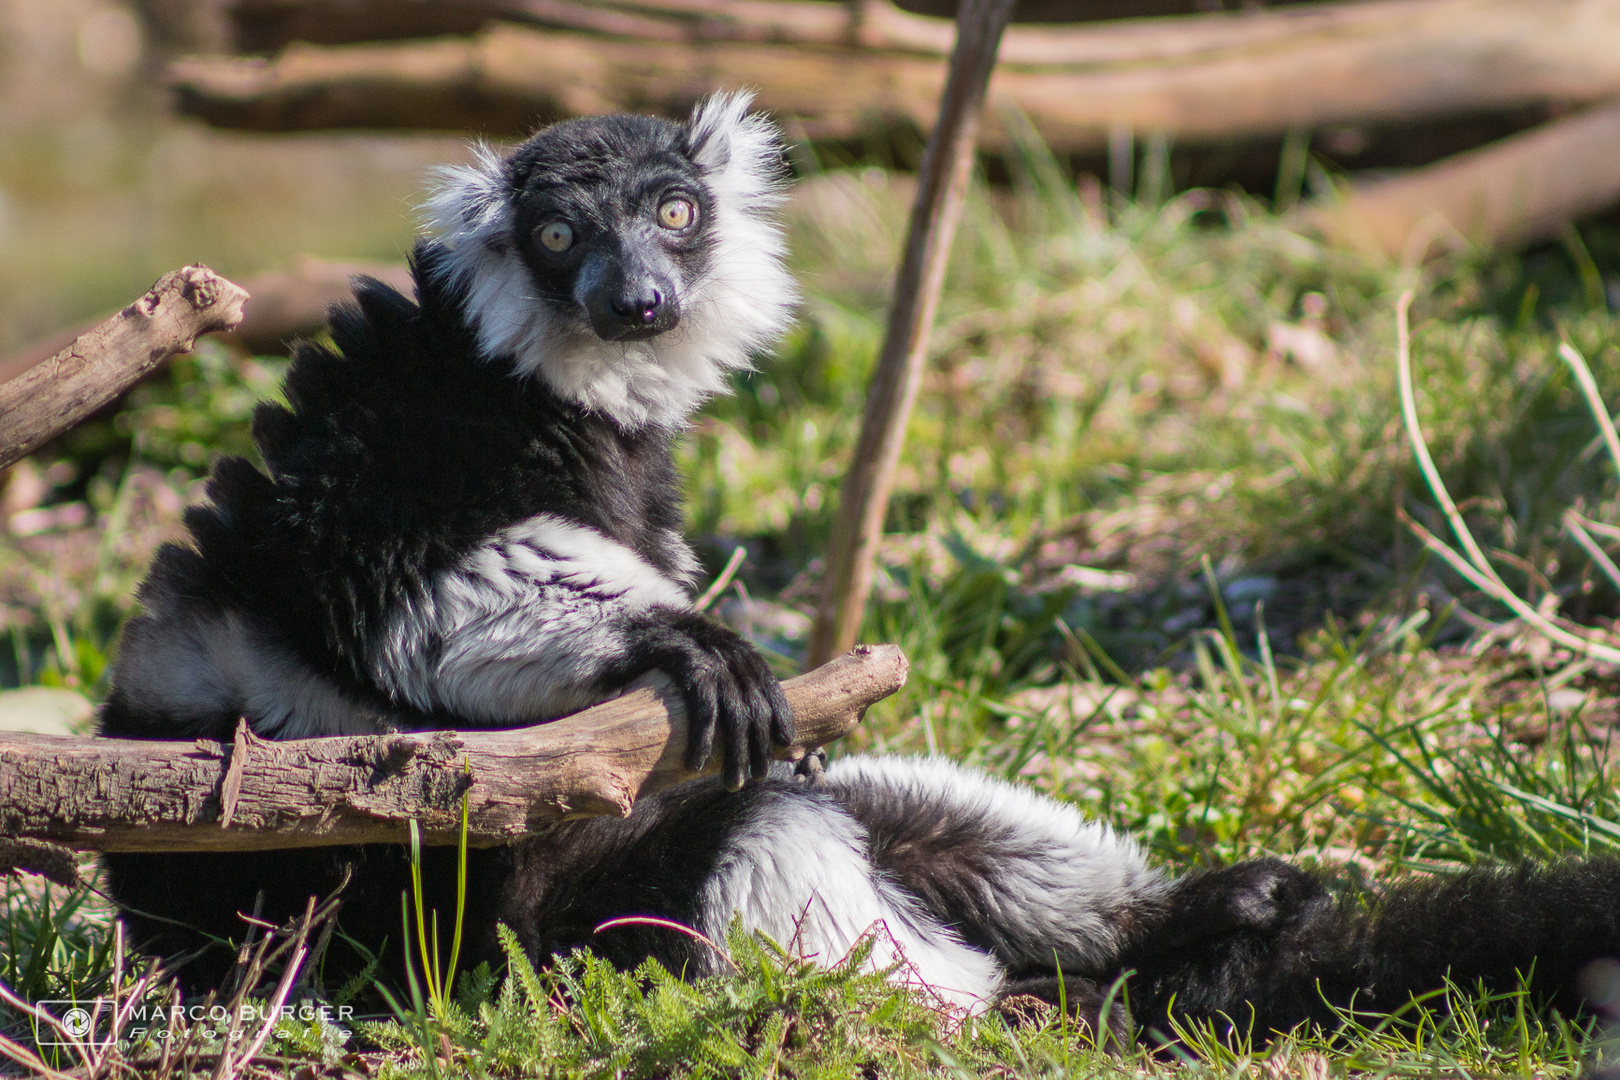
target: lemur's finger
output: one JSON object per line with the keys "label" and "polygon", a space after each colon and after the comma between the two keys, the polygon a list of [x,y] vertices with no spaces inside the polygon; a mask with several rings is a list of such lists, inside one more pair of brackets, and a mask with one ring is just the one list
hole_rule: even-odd
{"label": "lemur's finger", "polygon": [[763,691],[758,682],[744,682],[748,699],[748,709],[746,725],[746,745],[748,754],[749,774],[753,779],[763,779],[768,775],[771,761],[769,727],[770,715],[768,704]]}
{"label": "lemur's finger", "polygon": [[750,777],[762,780],[768,775],[771,761],[770,742],[772,711],[768,688],[776,684],[761,657],[750,650],[735,652],[731,659],[731,668],[740,692],[745,699],[746,709],[744,726],[746,735]]}
{"label": "lemur's finger", "polygon": [[761,780],[768,777],[772,758],[768,722],[764,713],[756,713],[753,721],[748,725],[748,743],[750,774],[754,779]]}
{"label": "lemur's finger", "polygon": [[742,688],[727,665],[721,665],[723,670],[717,680],[719,699],[720,723],[723,727],[721,746],[723,758],[723,773],[728,789],[738,790],[746,778],[749,707]]}
{"label": "lemur's finger", "polygon": [[795,733],[795,725],[791,708],[778,682],[772,677],[765,685],[763,689],[769,705],[771,738],[776,746],[788,746],[793,744]]}
{"label": "lemur's finger", "polygon": [[730,719],[727,732],[722,745],[723,764],[722,772],[727,790],[738,791],[743,787],[746,780],[746,754],[744,748],[746,733],[738,717],[734,714]]}
{"label": "lemur's finger", "polygon": [[680,681],[684,689],[683,697],[687,712],[688,734],[685,762],[687,769],[694,772],[700,771],[709,760],[714,746],[718,716],[717,701],[712,677],[694,670],[687,673],[686,678]]}

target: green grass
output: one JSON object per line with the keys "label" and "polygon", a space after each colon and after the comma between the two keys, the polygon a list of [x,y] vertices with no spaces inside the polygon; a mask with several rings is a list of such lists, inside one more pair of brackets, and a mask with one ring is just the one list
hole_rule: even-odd
{"label": "green grass", "polygon": [[[1238,194],[1196,192],[1094,218],[1050,161],[1030,152],[1011,190],[972,192],[893,506],[865,638],[901,643],[913,662],[911,683],[833,751],[937,752],[1033,785],[1133,834],[1174,867],[1282,853],[1355,880],[1484,860],[1551,857],[1620,847],[1620,802],[1609,744],[1620,709],[1618,673],[1544,644],[1431,560],[1396,521],[1397,506],[1443,532],[1402,432],[1394,376],[1394,298],[1415,287],[1413,355],[1421,422],[1445,481],[1506,580],[1532,602],[1592,625],[1609,626],[1620,597],[1559,528],[1568,505],[1600,521],[1620,521],[1615,478],[1556,346],[1563,333],[1585,354],[1609,399],[1620,397],[1620,323],[1606,310],[1601,275],[1620,269],[1615,234],[1595,225],[1574,241],[1514,258],[1459,254],[1420,269],[1386,267],[1325,248]],[[1182,1032],[1198,1060],[1102,1053],[1054,1011],[1024,1027],[951,1013],[848,962],[821,967],[734,931],[726,945],[737,975],[685,983],[654,966],[619,974],[583,953],[551,971],[471,972],[358,1028],[346,1043],[328,1028],[291,1028],[268,1048],[275,1061],[400,1076],[944,1076],[1457,1074],[1574,1075],[1595,1049],[1587,1034],[1510,999],[1479,1003],[1466,987],[1389,1025],[1353,1017],[1335,1040],[1307,1031],[1276,1042]],[[751,554],[721,610],[808,608],[877,339],[910,191],[896,175],[857,168],[803,182],[789,214],[796,261],[809,297],[800,325],[735,395],[709,407],[682,447],[694,535],[714,571],[739,541]],[[280,365],[207,350],[137,392],[122,412],[48,447],[31,466],[45,509],[83,501],[92,523],[0,542],[0,604],[14,643],[10,679],[103,692],[107,656],[147,557],[178,525],[213,455],[244,450],[251,401],[273,392]],[[102,992],[111,973],[109,915],[98,897],[10,884],[0,945],[0,978],[29,997]],[[1283,328],[1321,332],[1333,355],[1313,366],[1269,347]],[[800,627],[780,619],[768,642],[786,673],[804,648]],[[451,941],[453,913],[438,912],[439,936]],[[4,1030],[27,1038],[14,1010]]]}

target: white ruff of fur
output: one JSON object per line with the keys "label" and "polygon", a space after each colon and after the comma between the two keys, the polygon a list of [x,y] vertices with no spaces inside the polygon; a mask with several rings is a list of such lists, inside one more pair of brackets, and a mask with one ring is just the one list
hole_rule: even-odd
{"label": "white ruff of fur", "polygon": [[1121,946],[1120,927],[1130,921],[1125,915],[1168,890],[1168,881],[1146,861],[1136,843],[1103,824],[1087,820],[1074,809],[1032,791],[937,758],[851,756],[832,763],[825,776],[832,790],[889,790],[910,818],[970,823],[991,869],[985,876],[982,900],[992,911],[1012,956],[1002,958],[1028,966],[1049,966],[1055,954],[1067,972],[1093,970],[1110,964]]}
{"label": "white ruff of fur", "polygon": [[427,227],[451,250],[446,273],[467,292],[467,305],[485,359],[511,358],[517,373],[538,375],[560,396],[632,430],[647,426],[678,427],[704,401],[727,390],[727,372],[750,369],[750,355],[770,345],[784,331],[799,294],[783,263],[786,246],[774,214],[783,197],[775,177],[779,152],[775,129],[766,118],[746,113],[752,94],[737,92],[714,95],[697,107],[687,125],[713,199],[711,230],[716,239],[707,276],[686,284],[679,327],[654,339],[627,343],[602,341],[580,317],[569,317],[540,300],[530,276],[514,248],[503,160],[487,147],[478,146],[476,164],[442,170],[438,189],[424,206]]}
{"label": "white ruff of fur", "polygon": [[425,711],[444,710],[464,722],[483,724],[538,723],[588,707],[607,696],[598,683],[604,669],[623,653],[621,619],[653,607],[687,608],[691,601],[684,582],[673,581],[628,548],[583,525],[543,513],[500,530],[453,568],[434,577],[425,595],[398,607],[368,658],[377,685]]}

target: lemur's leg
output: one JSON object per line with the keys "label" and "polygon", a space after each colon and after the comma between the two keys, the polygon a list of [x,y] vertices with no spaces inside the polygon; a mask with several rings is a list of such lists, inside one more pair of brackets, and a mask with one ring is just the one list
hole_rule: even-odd
{"label": "lemur's leg", "polygon": [[1102,1019],[1097,1013],[1116,977],[1136,969],[1106,1021],[1117,1033],[1126,1003],[1140,1023],[1161,1022],[1164,1002],[1179,992],[1200,1016],[1238,1007],[1249,993],[1268,993],[1287,1003],[1319,1001],[1310,982],[1295,978],[1313,955],[1306,933],[1317,926],[1326,895],[1313,878],[1274,859],[1170,881],[1149,866],[1134,843],[1053,800],[938,759],[858,758],[841,759],[827,769],[827,788],[868,829],[873,861],[967,941],[991,952],[1011,971],[1007,995],[1027,993],[1067,1004],[1095,1028]]}
{"label": "lemur's leg", "polygon": [[641,800],[627,820],[597,819],[560,825],[516,847],[517,863],[500,918],[510,926],[527,928],[526,950],[540,958],[584,945],[626,968],[654,955],[673,970],[695,976],[728,970],[712,949],[686,934],[653,925],[633,924],[596,932],[604,922],[626,916],[654,916],[697,930],[722,949],[732,917],[801,955],[836,964],[869,932],[877,937],[870,963],[881,968],[901,961],[896,977],[924,985],[954,1004],[973,1007],[993,999],[1002,981],[1001,968],[991,956],[964,943],[869,860],[866,832],[831,795],[793,782],[786,766],[778,766],[771,779],[733,794],[714,779],[687,784]]}
{"label": "lemur's leg", "polygon": [[1169,885],[1131,840],[1051,799],[937,758],[850,757],[827,767],[825,788],[868,830],[873,862],[916,898],[933,917],[956,931],[966,942],[990,952],[1013,973],[1097,977],[1112,973],[1120,952],[1168,893]]}
{"label": "lemur's leg", "polygon": [[688,763],[694,769],[705,763],[718,737],[728,783],[739,787],[745,775],[765,776],[772,744],[786,745],[792,738],[791,713],[767,664],[754,648],[731,631],[692,610],[686,589],[631,549],[582,524],[552,515],[539,515],[496,534],[457,565],[432,579],[419,599],[403,602],[366,660],[373,678],[386,691],[426,713],[454,716],[470,724],[526,725],[562,716],[604,700],[643,673],[659,669],[670,676],[683,695],[690,724]]}
{"label": "lemur's leg", "polygon": [[1120,971],[1130,973],[1128,988],[1132,1015],[1151,1037],[1164,1038],[1172,1029],[1166,1014],[1173,1007],[1176,1017],[1252,1029],[1257,1037],[1310,1020],[1331,1028],[1335,1023],[1330,1003],[1347,1003],[1357,982],[1353,943],[1354,926],[1316,876],[1277,859],[1262,859],[1184,875],[1146,916],[1119,959]]}
{"label": "lemur's leg", "polygon": [[310,664],[264,623],[213,598],[202,561],[192,550],[169,544],[161,549],[138,595],[144,611],[125,625],[114,664],[111,693],[99,716],[99,733],[116,737],[191,737],[230,740],[240,718],[247,718],[256,733],[269,739],[348,734],[374,734],[391,729],[399,717],[376,698],[342,686]]}

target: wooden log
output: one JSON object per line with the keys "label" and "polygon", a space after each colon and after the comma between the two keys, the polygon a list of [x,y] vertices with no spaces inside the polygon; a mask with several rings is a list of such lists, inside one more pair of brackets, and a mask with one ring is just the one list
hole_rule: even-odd
{"label": "wooden log", "polygon": [[1310,209],[1304,218],[1333,242],[1372,253],[1418,261],[1428,254],[1467,245],[1494,247],[1549,238],[1573,219],[1620,202],[1620,102],[1614,102],[1519,134],[1394,178],[1349,189],[1342,199]]}
{"label": "wooden log", "polygon": [[857,445],[841,489],[808,657],[812,669],[851,647],[859,634],[870,589],[887,506],[910,414],[920,387],[930,333],[942,289],[949,254],[972,169],[979,116],[1014,0],[961,0],[956,48],[940,108],[940,121],[928,137],[904,251],[888,316],[885,338],[869,387]]}
{"label": "wooden log", "polygon": [[[1085,25],[1064,30],[1062,51],[1003,62],[993,80],[980,144],[1002,149],[1010,144],[995,103],[1016,105],[1055,150],[1099,153],[1112,130],[1157,131],[1184,143],[1277,135],[1292,128],[1429,119],[1532,105],[1591,103],[1620,93],[1620,0],[1369,0],[1363,3]],[[921,54],[837,46],[790,46],[748,41],[661,42],[612,39],[503,24],[474,36],[415,43],[290,47],[274,59],[210,57],[177,61],[171,76],[182,110],[222,126],[261,130],[361,127],[461,129],[493,134],[524,134],[537,123],[583,114],[628,110],[683,114],[702,95],[729,84],[758,87],[760,105],[781,117],[797,137],[845,140],[893,123],[932,129],[945,72],[938,60]]]}
{"label": "wooden log", "polygon": [[[456,843],[464,796],[468,803],[470,844],[481,847],[513,842],[556,820],[598,815],[627,816],[636,798],[691,777],[682,765],[686,728],[679,696],[666,684],[644,687],[570,717],[534,727],[502,731],[445,731],[365,737],[339,737],[271,742],[248,735],[244,724],[234,745],[210,741],[176,742],[0,733],[0,834],[105,851],[224,851],[405,841],[414,818],[428,844]],[[903,686],[909,665],[898,646],[863,646],[813,673],[782,684],[794,714],[798,741],[778,755],[791,759],[851,731],[869,706]]]}
{"label": "wooden log", "polygon": [[[351,280],[360,275],[375,277],[410,296],[414,287],[408,268],[401,264],[331,261],[304,256],[288,269],[262,273],[245,279],[242,286],[248,294],[241,320],[233,331],[220,331],[215,335],[257,354],[285,353],[292,342],[321,332],[326,326],[329,305],[352,300]],[[104,320],[100,319],[53,333],[0,359],[0,383],[10,380],[52,357]]]}
{"label": "wooden log", "polygon": [[26,373],[0,385],[0,469],[10,465],[35,448],[67,430],[108,403],[173,354],[188,350],[198,335],[233,328],[240,321],[246,292],[204,266],[190,266],[165,274],[144,296]]}
{"label": "wooden log", "polygon": [[[814,0],[238,0],[225,13],[244,51],[273,51],[291,43],[338,44],[475,32],[493,20],[650,41],[687,42],[740,42],[845,47],[946,57],[952,52],[955,29],[952,19],[913,14],[886,0],[859,0],[837,4]],[[1430,16],[1436,6],[1431,0],[1378,0],[1350,3],[1339,1],[1267,10],[1116,20],[1079,25],[1067,23],[1007,27],[998,52],[1001,65],[1074,67],[1187,59],[1299,42],[1313,37],[1384,33]]]}

